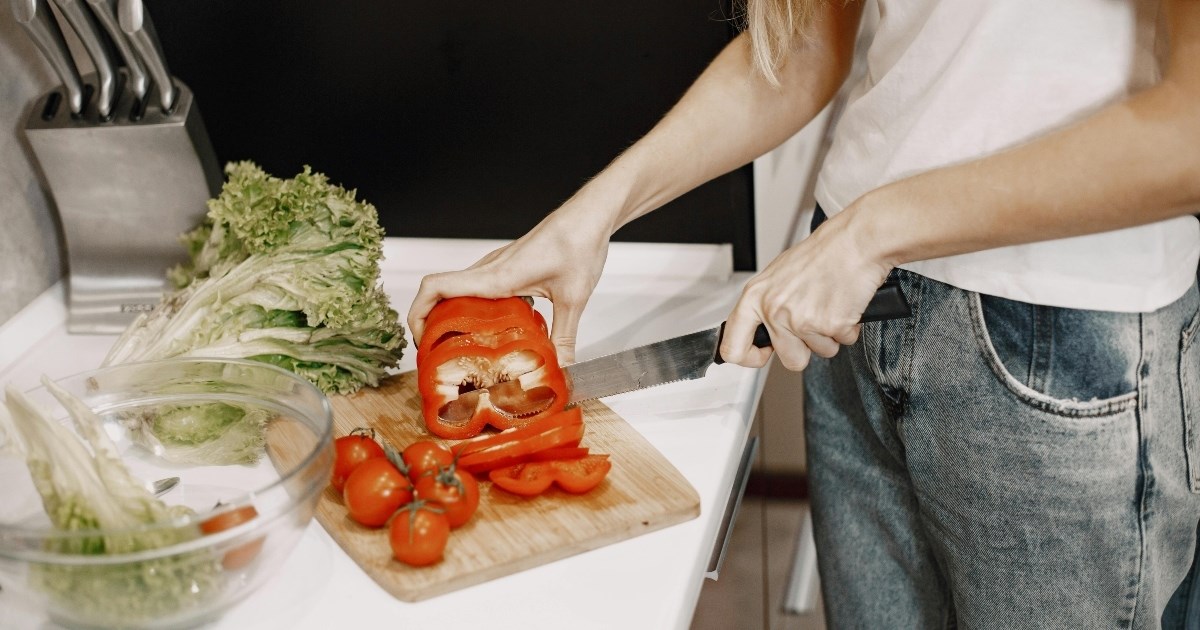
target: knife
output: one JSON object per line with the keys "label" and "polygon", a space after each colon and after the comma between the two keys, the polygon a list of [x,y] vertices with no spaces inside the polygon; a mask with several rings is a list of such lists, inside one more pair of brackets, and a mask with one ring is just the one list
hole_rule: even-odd
{"label": "knife", "polygon": [[129,76],[128,85],[130,90],[138,100],[143,98],[148,90],[149,80],[145,69],[119,25],[116,14],[116,0],[87,0],[94,14],[115,45],[123,60]]}
{"label": "knife", "polygon": [[[724,363],[719,351],[725,323],[715,327],[562,367],[570,384],[570,404],[683,380],[703,378],[711,365]],[[880,287],[870,301],[859,322],[863,323],[911,316],[911,309],[898,283],[890,280]],[[493,385],[485,389],[467,392],[450,402],[442,414],[449,418],[470,417],[485,390],[492,401],[520,401],[524,398],[519,379]],[[759,324],[754,339],[755,347],[769,347],[771,343],[766,326]],[[545,407],[545,401],[531,401],[530,413]]]}
{"label": "knife", "polygon": [[98,86],[97,110],[101,119],[107,120],[111,115],[117,96],[117,80],[115,67],[102,40],[93,15],[88,8],[76,0],[56,0],[57,5],[65,18],[77,35],[92,60],[96,70]]}
{"label": "knife", "polygon": [[164,113],[169,113],[174,108],[177,92],[164,59],[155,31],[143,4],[142,0],[118,0],[118,20],[121,30],[125,32],[133,46],[145,63],[153,81],[157,86],[161,106]]}
{"label": "knife", "polygon": [[72,114],[79,115],[84,107],[84,90],[82,81],[71,56],[62,32],[46,0],[11,0],[11,7],[16,19],[26,30],[61,79],[67,96],[68,105]]}
{"label": "knife", "polygon": [[[719,326],[563,367],[570,380],[570,404],[682,380],[691,380],[703,377],[710,366],[724,362],[719,350],[725,326],[724,321]],[[897,282],[887,282],[876,291],[860,319],[863,323],[911,316],[911,309]],[[767,347],[772,344],[766,327],[761,323],[756,330],[753,343],[757,347]]]}

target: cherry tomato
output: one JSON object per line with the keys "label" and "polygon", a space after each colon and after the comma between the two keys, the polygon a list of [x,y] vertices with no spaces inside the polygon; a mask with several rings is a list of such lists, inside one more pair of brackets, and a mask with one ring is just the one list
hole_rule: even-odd
{"label": "cherry tomato", "polygon": [[[199,523],[200,531],[206,535],[214,534],[240,525],[257,517],[258,513],[253,506],[248,505],[241,507],[223,511]],[[244,567],[254,560],[262,548],[264,539],[260,538],[234,548],[224,554],[222,564],[225,569],[233,570]]]}
{"label": "cherry tomato", "polygon": [[439,562],[442,558],[450,533],[449,521],[439,507],[418,500],[406,506],[394,516],[389,529],[389,540],[393,555],[396,559],[412,566],[426,566]]}
{"label": "cherry tomato", "polygon": [[337,438],[334,443],[335,449],[335,458],[331,478],[331,485],[339,492],[343,491],[346,481],[355,468],[368,459],[385,457],[385,452],[381,445],[373,439],[373,430],[358,428],[347,435]]}
{"label": "cherry tomato", "polygon": [[415,493],[418,498],[427,502],[436,504],[444,509],[451,528],[456,528],[466,523],[476,511],[479,501],[479,489],[477,480],[471,473],[459,470],[452,466],[440,470],[431,475],[418,478],[414,487]]}
{"label": "cherry tomato", "polygon": [[345,484],[343,495],[348,514],[356,522],[369,527],[381,527],[402,506],[412,500],[413,496],[411,482],[387,458],[374,458],[361,463],[350,475]]}
{"label": "cherry tomato", "polygon": [[421,440],[411,444],[405,448],[401,457],[408,467],[409,477],[415,482],[424,476],[436,474],[439,469],[448,467],[454,462],[454,455],[449,449],[438,443],[428,440]]}

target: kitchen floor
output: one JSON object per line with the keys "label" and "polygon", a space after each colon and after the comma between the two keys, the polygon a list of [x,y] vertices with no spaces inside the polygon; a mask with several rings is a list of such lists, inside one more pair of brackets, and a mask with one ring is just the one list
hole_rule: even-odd
{"label": "kitchen floor", "polygon": [[825,630],[826,626],[818,597],[812,597],[812,609],[802,614],[785,610],[793,562],[796,555],[797,541],[806,511],[806,503],[798,500],[746,496],[743,500],[718,581],[705,581],[690,630]]}

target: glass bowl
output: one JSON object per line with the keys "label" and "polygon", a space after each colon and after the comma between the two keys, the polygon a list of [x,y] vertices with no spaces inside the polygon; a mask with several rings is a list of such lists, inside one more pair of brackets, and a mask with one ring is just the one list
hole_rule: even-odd
{"label": "glass bowl", "polygon": [[[326,397],[306,380],[276,367],[251,361],[204,359],[174,359],[108,367],[55,381],[86,403],[102,420],[130,472],[149,487],[157,480],[178,477],[179,483],[159,496],[166,505],[190,507],[191,512],[158,524],[119,531],[97,529],[67,532],[52,527],[23,456],[11,453],[0,454],[0,583],[4,596],[57,623],[72,627],[170,628],[194,626],[212,620],[270,579],[294,548],[312,518],[318,498],[328,482],[332,464],[332,410]],[[230,406],[266,415],[264,454],[253,464],[217,465],[173,463],[134,440],[136,418],[196,405]],[[69,415],[44,386],[27,392],[27,396],[75,433]]]}

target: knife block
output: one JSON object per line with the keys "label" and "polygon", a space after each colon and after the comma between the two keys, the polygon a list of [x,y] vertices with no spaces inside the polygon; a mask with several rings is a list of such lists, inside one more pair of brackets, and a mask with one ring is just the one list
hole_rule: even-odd
{"label": "knife block", "polygon": [[[186,252],[177,237],[196,226],[206,213],[206,202],[218,193],[223,177],[191,90],[177,81],[178,97],[171,111],[162,111],[153,90],[140,101],[123,91],[108,121],[99,119],[94,102],[85,104],[83,112],[73,116],[60,91],[53,91],[35,100],[23,130],[60,219],[67,252],[68,330],[73,333],[115,333],[123,331],[140,312],[152,310],[163,296],[168,268],[184,259]],[[95,85],[95,74],[84,77],[84,83]]]}

